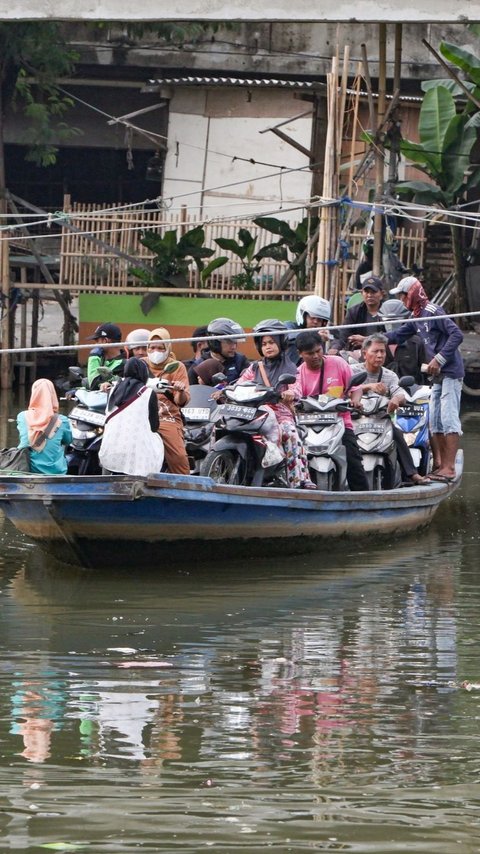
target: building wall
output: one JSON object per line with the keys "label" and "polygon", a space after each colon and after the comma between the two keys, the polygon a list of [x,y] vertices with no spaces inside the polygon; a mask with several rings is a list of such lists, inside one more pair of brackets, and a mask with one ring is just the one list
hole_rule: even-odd
{"label": "building wall", "polygon": [[[264,213],[271,208],[301,206],[310,196],[311,174],[306,156],[270,132],[262,133],[267,128],[306,112],[306,116],[289,122],[280,129],[309,150],[312,124],[311,104],[294,97],[294,93],[275,90],[250,90],[230,88],[219,89],[197,88],[176,88],[170,104],[167,154],[163,193],[165,202],[173,207],[183,204],[191,211],[208,216]],[[305,170],[279,175],[283,166],[286,170],[301,168]],[[238,186],[222,187],[239,181]]]}
{"label": "building wall", "polygon": [[[98,5],[70,0],[64,0],[60,11],[54,4],[43,5],[33,0],[17,0],[11,4],[0,0],[0,19],[15,20],[26,18],[34,20],[43,19],[57,20],[60,15],[63,20],[181,21],[188,20],[291,21],[293,16],[299,21],[351,21],[353,12],[359,21],[392,21],[392,5],[386,0],[363,0],[352,9],[352,4],[346,0],[326,0],[314,11],[310,0],[297,0],[295,8],[286,0],[272,0],[260,5],[252,0],[238,0],[234,2],[222,0],[200,0],[190,4],[184,0],[174,0],[168,3],[149,0],[137,6],[123,0],[103,0]],[[403,21],[457,21],[459,16],[459,8],[453,3],[442,0],[403,0],[402,7],[395,12]],[[461,7],[462,19],[475,21],[478,17],[478,3],[474,0],[463,0]]]}

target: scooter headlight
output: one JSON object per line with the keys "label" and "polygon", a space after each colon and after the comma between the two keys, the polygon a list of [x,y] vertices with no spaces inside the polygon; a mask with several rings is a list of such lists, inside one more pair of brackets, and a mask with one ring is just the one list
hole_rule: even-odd
{"label": "scooter headlight", "polygon": [[415,443],[416,438],[416,434],[411,432],[409,433],[404,434],[404,438],[407,445],[407,446],[412,447]]}

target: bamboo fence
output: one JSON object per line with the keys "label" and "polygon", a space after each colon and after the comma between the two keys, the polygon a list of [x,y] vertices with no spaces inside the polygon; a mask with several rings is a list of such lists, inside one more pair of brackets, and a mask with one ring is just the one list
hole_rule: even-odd
{"label": "bamboo fence", "polygon": [[[75,204],[69,213],[70,221],[75,227],[104,242],[109,248],[94,245],[84,234],[63,229],[61,238],[59,287],[79,292],[117,293],[146,288],[128,272],[136,259],[149,262],[153,255],[139,242],[142,230],[153,228],[161,234],[176,227],[180,233],[202,223],[205,231],[205,245],[215,249],[215,255],[230,254],[218,248],[213,240],[218,237],[238,239],[238,228],[247,228],[257,239],[256,249],[276,240],[275,236],[251,222],[243,220],[225,220],[206,223],[185,210],[178,215],[157,211],[132,210],[124,212],[106,212],[103,206]],[[239,287],[235,277],[242,273],[241,261],[233,256],[227,265],[214,272],[206,288],[201,284],[196,266],[191,264],[186,288],[176,289],[171,293],[194,296],[200,293],[238,297],[243,295],[260,299],[281,296],[286,299],[296,299],[300,291],[296,278],[290,281],[285,291],[279,292],[276,286],[288,267],[287,263],[264,259],[261,263],[261,270],[255,278],[255,291],[246,291]],[[361,255],[362,242],[367,236],[363,230],[349,232],[349,253],[353,257],[331,268],[318,264],[316,270],[323,269],[325,275],[334,273],[336,278],[335,291],[338,302],[343,305]],[[408,269],[414,263],[422,267],[424,256],[424,236],[413,229],[400,229],[396,236],[400,258]],[[329,241],[327,250],[321,246],[320,251],[325,259],[327,251],[335,256],[338,235],[335,221],[330,219],[328,234],[324,232],[324,241]],[[307,283],[306,292],[313,292],[313,282]]]}

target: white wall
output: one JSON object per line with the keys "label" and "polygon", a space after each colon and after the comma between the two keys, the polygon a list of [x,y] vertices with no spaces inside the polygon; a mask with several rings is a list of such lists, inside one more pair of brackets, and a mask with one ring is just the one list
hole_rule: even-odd
{"label": "white wall", "polygon": [[21,19],[142,21],[151,20],[171,20],[308,21],[352,21],[353,17],[360,21],[410,21],[425,22],[432,21],[445,22],[476,21],[479,17],[478,0],[462,0],[461,4],[451,0],[404,0],[399,8],[393,8],[390,0],[363,0],[353,6],[351,0],[326,0],[313,6],[311,0],[296,0],[295,4],[286,0],[268,0],[261,4],[253,0],[173,0],[147,0],[137,5],[124,0],[103,0],[96,2],[89,0],[64,0],[61,6],[52,0],[45,0],[41,3],[36,0],[15,0],[11,4],[4,0],[0,0],[0,19],[7,20]]}
{"label": "white wall", "polygon": [[[164,199],[173,209],[185,204],[190,212],[201,213],[204,217],[246,215],[259,215],[282,207],[300,206],[310,197],[311,177],[307,157],[270,132],[259,133],[267,128],[310,109],[310,103],[293,98],[293,94],[275,90],[247,92],[229,89],[207,93],[203,90],[177,90],[170,106],[167,159],[165,164]],[[309,150],[311,140],[311,115],[283,124],[281,130]],[[297,219],[296,213],[285,213],[286,218]],[[255,164],[234,158],[254,159]],[[287,172],[303,167],[304,171]]]}

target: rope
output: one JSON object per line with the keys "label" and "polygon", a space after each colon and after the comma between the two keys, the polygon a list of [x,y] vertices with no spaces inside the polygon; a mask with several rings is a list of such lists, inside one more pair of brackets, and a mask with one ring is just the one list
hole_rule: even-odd
{"label": "rope", "polygon": [[[99,344],[84,344],[61,345],[0,349],[0,355],[5,354],[48,352],[65,352],[89,350]],[[440,319],[453,319],[473,317],[480,315],[480,311],[435,315],[418,319],[412,318],[385,321],[390,325],[401,325],[407,322],[428,322]],[[179,343],[203,342],[213,338],[217,340],[239,339],[238,333],[226,335],[208,335],[200,337],[188,337],[172,338],[168,341],[173,345]],[[363,323],[347,324],[341,324],[328,326],[328,331],[349,329],[353,326],[357,328],[366,328],[379,325],[379,319]],[[275,330],[275,336],[286,335],[294,338],[306,329],[288,329],[284,331]],[[254,338],[259,336],[259,332],[244,332],[241,338]],[[130,342],[122,341],[105,346],[131,346]],[[136,342],[135,346],[140,346],[148,344],[148,340],[143,342]],[[317,330],[311,329],[312,333]]]}

